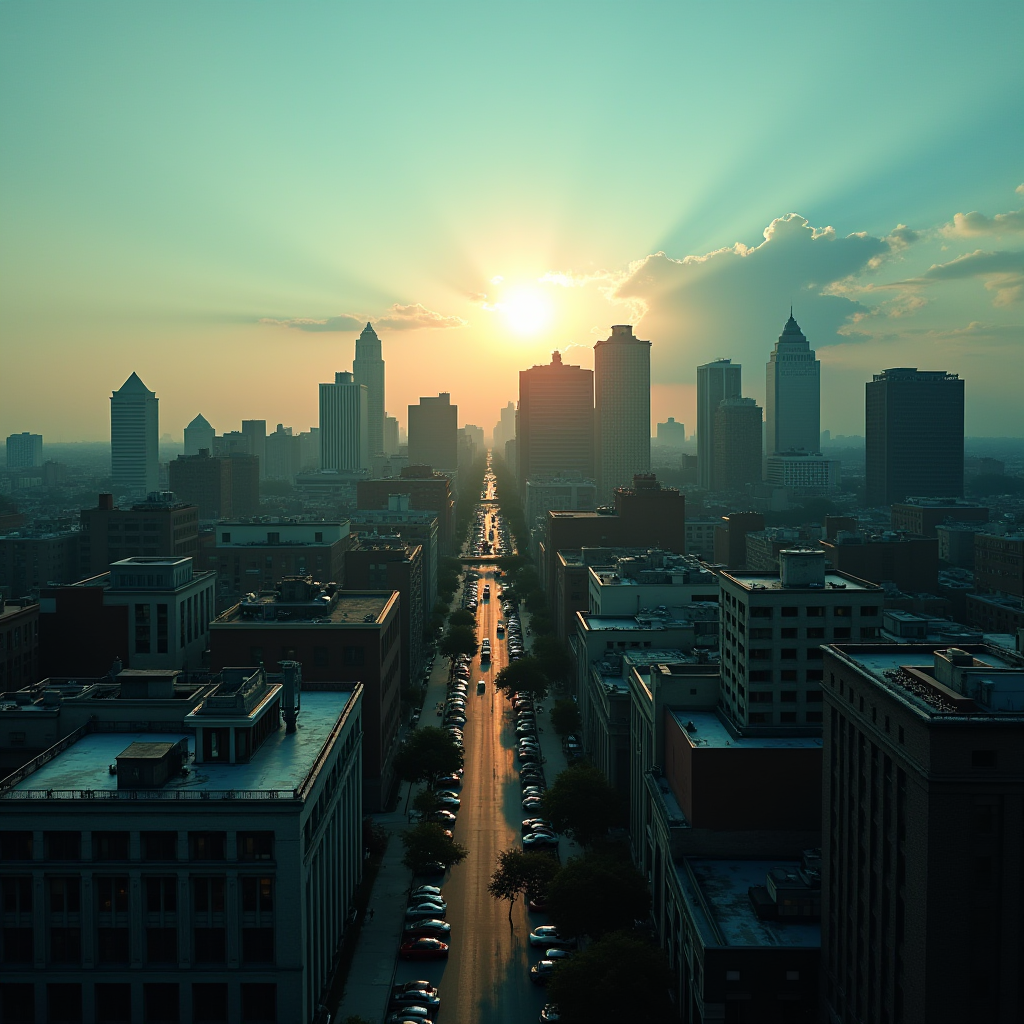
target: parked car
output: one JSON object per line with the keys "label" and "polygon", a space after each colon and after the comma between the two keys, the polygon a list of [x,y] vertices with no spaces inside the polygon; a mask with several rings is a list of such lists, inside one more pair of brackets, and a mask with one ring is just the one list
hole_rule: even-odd
{"label": "parked car", "polygon": [[557,1004],[553,1003],[548,1003],[542,1008],[539,1020],[540,1024],[555,1024],[561,1020]]}
{"label": "parked car", "polygon": [[425,936],[439,938],[446,940],[451,931],[451,925],[439,917],[411,922],[405,925],[404,930],[406,940],[417,937]]}
{"label": "parked car", "polygon": [[542,925],[535,928],[529,935],[529,941],[532,946],[549,948],[575,948],[576,940],[558,935],[556,926],[550,925]]}
{"label": "parked car", "polygon": [[428,920],[436,918],[443,918],[446,914],[446,904],[440,905],[430,902],[422,902],[409,906],[407,909],[405,915],[408,920]]}
{"label": "parked car", "polygon": [[438,807],[456,811],[461,807],[461,801],[455,794],[445,793],[443,794],[436,794],[436,802]]}
{"label": "parked car", "polygon": [[521,829],[524,834],[530,832],[535,831],[539,828],[543,829],[551,827],[549,822],[540,817],[530,817],[522,820]]}
{"label": "parked car", "polygon": [[423,990],[394,991],[391,998],[391,1008],[396,1009],[403,1009],[409,1006],[416,1006],[425,1008],[433,1014],[437,1014],[440,1004],[440,999],[436,994],[432,995]]}
{"label": "parked car", "polygon": [[530,968],[530,978],[533,983],[540,985],[546,985],[554,971],[556,966],[555,962],[550,960],[541,960]]}
{"label": "parked car", "polygon": [[437,996],[437,989],[428,980],[413,980],[395,986],[393,990],[393,995],[403,992],[414,991],[421,991],[426,993],[430,996]]}
{"label": "parked car", "polygon": [[558,846],[559,840],[554,834],[542,833],[529,833],[523,836],[522,843],[524,850]]}
{"label": "parked car", "polygon": [[455,790],[461,788],[462,784],[462,779],[460,775],[452,774],[438,777],[435,781],[435,785],[442,788]]}
{"label": "parked car", "polygon": [[431,813],[427,818],[431,821],[449,825],[453,825],[457,819],[456,814],[449,810],[445,809],[440,809]]}
{"label": "parked car", "polygon": [[[447,959],[449,951],[448,944],[438,939],[427,936],[422,936],[403,943],[400,947],[399,956],[403,959],[417,959],[422,960]],[[425,1007],[422,1016],[430,1016]],[[408,1013],[410,1008],[406,1008],[404,1012]]]}
{"label": "parked car", "polygon": [[435,898],[439,899],[442,898],[442,890],[440,887],[431,885],[422,885],[415,888],[410,892],[409,897],[410,902]]}

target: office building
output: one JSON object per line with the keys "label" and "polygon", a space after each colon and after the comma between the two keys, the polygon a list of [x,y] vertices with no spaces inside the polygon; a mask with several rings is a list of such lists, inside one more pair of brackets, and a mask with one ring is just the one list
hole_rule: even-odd
{"label": "office building", "polygon": [[980,532],[974,535],[974,564],[975,582],[979,589],[1024,598],[1024,532],[999,534]]}
{"label": "office building", "polygon": [[1012,653],[981,645],[915,644],[835,644],[825,649],[822,904],[822,965],[827,1014],[833,1022],[1020,1021],[1024,1007],[1020,966],[1024,958],[1024,917],[1020,852],[1024,843],[1024,781],[1020,753],[1024,746],[1024,661]]}
{"label": "office building", "polygon": [[789,450],[768,455],[766,462],[766,482],[773,488],[784,488],[795,496],[820,496],[832,494],[839,490],[841,477],[841,464],[839,460],[827,458],[816,452]]}
{"label": "office building", "polygon": [[266,470],[266,456],[267,420],[243,420],[241,424],[241,433],[249,439],[249,449],[247,454],[254,455],[259,459],[260,475],[260,480],[267,479]]}
{"label": "office building", "polygon": [[417,512],[430,511],[437,517],[439,552],[441,556],[455,554],[455,532],[456,496],[450,476],[434,471],[428,466],[411,465],[402,469],[399,477],[385,480],[360,480],[356,487],[356,503],[361,515],[364,510],[389,510],[396,496],[407,496],[410,510]]}
{"label": "office building", "polygon": [[743,568],[746,564],[746,539],[748,534],[764,531],[764,515],[758,512],[735,512],[722,517],[715,529],[713,549],[713,560],[728,568]]}
{"label": "office building", "polygon": [[209,423],[203,415],[199,413],[184,429],[184,456],[198,455],[204,449],[212,452],[214,447],[214,441],[216,434],[214,427]]}
{"label": "office building", "polygon": [[814,732],[822,727],[822,644],[838,641],[876,639],[882,620],[884,593],[882,587],[826,568],[824,551],[793,550],[780,553],[780,571],[776,574],[746,571],[724,571],[720,574],[721,602],[722,711],[741,730],[762,725]]}
{"label": "office building", "polygon": [[714,457],[711,488],[716,491],[741,490],[760,482],[762,459],[762,410],[752,398],[726,398],[720,402],[713,417],[714,439]]}
{"label": "office building", "polygon": [[156,394],[148,389],[134,371],[121,388],[112,393],[110,401],[111,431],[111,471],[112,483],[116,493],[143,496],[159,488],[158,440],[159,436],[158,401]]}
{"label": "office building", "polygon": [[319,417],[321,452],[321,469],[327,471],[346,472],[368,469],[370,454],[369,446],[368,391],[367,385],[354,383],[351,372],[336,372],[334,384],[324,383],[319,384]]}
{"label": "office building", "polygon": [[69,583],[77,579],[80,559],[80,536],[77,532],[59,529],[22,529],[0,537],[0,596],[15,598],[27,597],[51,583]]}
{"label": "office building", "polygon": [[975,503],[948,497],[918,497],[892,504],[890,510],[890,522],[892,531],[927,537],[935,537],[937,525],[948,522],[989,523],[990,509]]}
{"label": "office building", "polygon": [[686,440],[686,433],[684,423],[676,421],[674,417],[669,416],[666,422],[659,422],[657,426],[656,443],[661,446],[673,448],[682,448]]}
{"label": "office building", "polygon": [[424,465],[443,472],[457,472],[459,460],[458,431],[458,405],[451,405],[450,394],[442,393],[435,397],[421,397],[418,405],[408,405],[408,449],[410,465]]}
{"label": "office building", "polygon": [[839,531],[833,540],[821,540],[820,545],[833,569],[876,583],[890,582],[905,593],[935,593],[938,585],[939,558],[937,538],[914,537],[890,532],[873,533]]}
{"label": "office building", "polygon": [[353,379],[355,384],[365,386],[367,390],[367,443],[369,456],[385,454],[384,432],[385,428],[385,364],[382,358],[381,342],[369,321],[356,341],[353,368]]}
{"label": "office building", "polygon": [[389,456],[397,455],[399,451],[399,425],[397,417],[385,415],[384,428],[384,455]]}
{"label": "office building", "polygon": [[526,486],[525,516],[529,523],[545,515],[548,511],[557,510],[592,511],[597,507],[597,487],[594,481],[555,478],[547,480],[528,480]]}
{"label": "office building", "polygon": [[525,498],[526,482],[531,479],[547,479],[577,474],[584,479],[594,479],[594,374],[591,370],[563,363],[561,353],[555,351],[550,364],[536,366],[519,372],[520,392],[517,421],[516,448],[518,464],[516,473],[521,499]]}
{"label": "office building", "polygon": [[43,463],[42,445],[43,441],[42,435],[25,432],[18,434],[11,434],[6,441],[7,470],[41,467]]}
{"label": "office building", "polygon": [[320,432],[319,427],[311,427],[309,431],[301,432],[299,436],[300,440],[301,472],[317,472],[320,468]]}
{"label": "office building", "polygon": [[920,371],[915,368],[893,368],[876,375],[866,385],[865,448],[867,502],[872,505],[887,505],[903,501],[909,496],[962,497],[964,479],[964,382],[958,375],[941,371]]}
{"label": "office building", "polygon": [[493,431],[493,449],[498,456],[504,457],[505,446],[507,442],[515,439],[516,425],[516,413],[515,404],[510,401],[500,412],[499,420]]}
{"label": "office building", "polygon": [[728,398],[739,398],[742,394],[741,365],[731,363],[731,359],[722,358],[697,367],[697,441],[699,485],[706,490],[713,489],[715,448],[714,430],[715,414],[721,401]]}
{"label": "office building", "polygon": [[766,451],[768,455],[793,450],[811,453],[820,450],[820,364],[792,314],[792,310],[766,365]]}
{"label": "office building", "polygon": [[255,440],[253,434],[240,431],[227,431],[220,435],[215,435],[213,444],[212,455],[219,458],[234,455],[255,455],[253,448]]}
{"label": "office building", "polygon": [[[256,667],[226,669],[213,687],[191,696],[176,686],[176,673],[148,673],[105,690],[96,710],[129,698],[131,721],[87,723],[48,758],[26,763],[0,786],[0,847],[5,905],[0,1003],[5,1021],[313,1021],[326,997],[338,947],[353,908],[363,862],[360,750],[362,688],[357,684],[304,692],[298,708],[296,674],[273,677]],[[178,705],[176,718],[149,725],[169,703]],[[18,714],[44,717],[52,712],[30,704]]]}
{"label": "office building", "polygon": [[610,336],[594,345],[594,377],[595,471],[601,501],[609,501],[616,487],[631,485],[634,475],[650,473],[650,368],[651,342],[635,338],[631,325],[614,325]]}
{"label": "office building", "polygon": [[977,534],[995,532],[986,523],[950,522],[936,526],[935,533],[938,544],[938,555],[940,563],[973,571],[975,567],[975,538]]}
{"label": "office building", "polygon": [[0,595],[0,693],[35,684],[39,678],[39,602],[26,600],[8,601]]}
{"label": "office building", "polygon": [[261,462],[261,479],[291,482],[303,469],[301,435],[293,435],[292,428],[277,424],[275,431],[267,435],[264,442],[265,458]]}
{"label": "office building", "polygon": [[174,495],[183,501],[197,506],[199,518],[206,520],[259,514],[259,461],[257,456],[237,454],[212,458],[204,449],[198,456],[180,456],[168,465],[169,483]]}

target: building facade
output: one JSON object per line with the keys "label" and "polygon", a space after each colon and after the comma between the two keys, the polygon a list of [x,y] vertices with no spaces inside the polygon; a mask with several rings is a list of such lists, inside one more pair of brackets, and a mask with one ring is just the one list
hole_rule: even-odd
{"label": "building facade", "polygon": [[198,455],[204,448],[212,453],[216,434],[215,429],[202,414],[198,414],[184,429],[184,456],[191,456]]}
{"label": "building facade", "polygon": [[260,506],[259,458],[245,453],[213,457],[203,449],[198,456],[180,456],[171,462],[168,467],[169,485],[173,494],[183,501],[195,506],[200,519],[219,519],[225,517],[258,515]]}
{"label": "building facade", "polygon": [[731,359],[723,358],[697,367],[697,442],[699,483],[702,488],[709,490],[713,487],[714,473],[713,469],[715,456],[714,417],[720,402],[729,398],[740,398],[742,394],[742,367],[738,364],[733,364]]}
{"label": "building facade", "polygon": [[766,482],[773,487],[783,487],[795,495],[829,495],[839,490],[841,479],[841,464],[839,460],[827,458],[818,453],[791,450],[768,455],[766,462]]}
{"label": "building facade", "polygon": [[792,314],[792,310],[766,366],[766,453],[770,456],[775,453],[796,450],[809,453],[818,452],[820,447],[820,364]]}
{"label": "building facade", "polygon": [[319,384],[319,420],[321,455],[320,461],[322,470],[341,472],[368,469],[370,456],[369,435],[368,389],[366,385],[354,383],[352,374],[343,371],[335,374],[335,382]]}
{"label": "building facade", "polygon": [[353,379],[356,384],[365,386],[367,390],[367,442],[370,456],[385,454],[385,365],[382,355],[381,341],[368,321],[356,341],[353,368]]}
{"label": "building facade", "polygon": [[7,469],[35,468],[43,466],[43,455],[42,451],[43,439],[42,434],[23,433],[9,435],[6,442]]}
{"label": "building facade", "polygon": [[159,436],[158,401],[156,394],[147,388],[134,371],[121,388],[113,392],[110,399],[111,445],[111,473],[113,487],[118,494],[145,495],[159,488],[158,440]]}
{"label": "building facade", "polygon": [[676,421],[671,415],[666,422],[658,422],[656,438],[658,444],[666,447],[677,448],[682,448],[686,441],[685,423]]}
{"label": "building facade", "polygon": [[418,405],[408,405],[409,465],[424,465],[443,472],[456,472],[458,468],[459,453],[458,438],[458,406],[451,404],[449,393],[441,393],[436,397],[421,397]]}
{"label": "building facade", "polygon": [[26,601],[9,602],[0,596],[0,693],[34,684],[39,677],[39,603]]}
{"label": "building facade", "polygon": [[763,421],[761,409],[752,398],[726,398],[720,402],[713,417],[714,433],[714,461],[712,477],[712,489],[716,491],[740,490],[759,482],[761,478]]}

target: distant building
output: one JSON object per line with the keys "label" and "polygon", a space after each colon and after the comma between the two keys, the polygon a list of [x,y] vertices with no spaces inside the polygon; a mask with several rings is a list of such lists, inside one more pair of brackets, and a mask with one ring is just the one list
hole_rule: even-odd
{"label": "distant building", "polygon": [[242,454],[212,458],[205,450],[195,457],[180,456],[169,464],[169,483],[174,494],[182,500],[198,506],[200,519],[215,519],[257,515],[259,511],[259,459],[255,456]]}
{"label": "distant building", "polygon": [[43,439],[42,435],[25,432],[18,434],[11,434],[6,441],[7,470],[39,467],[43,465],[43,455],[42,451]]}
{"label": "distant building", "polygon": [[267,459],[266,452],[267,430],[267,420],[243,420],[241,424],[242,434],[249,438],[249,447],[248,454],[256,456],[259,460],[260,480],[266,479]]}
{"label": "distant building", "polygon": [[77,579],[80,560],[80,533],[64,530],[20,530],[0,537],[0,596],[11,598],[26,598],[51,583],[70,583]]}
{"label": "distant building", "polygon": [[253,449],[254,439],[253,434],[240,431],[227,431],[220,435],[215,435],[213,444],[212,455],[219,458],[234,455],[256,455]]}
{"label": "distant building", "polygon": [[790,450],[767,455],[766,482],[772,487],[784,487],[794,495],[828,495],[839,491],[841,479],[841,461],[827,458],[818,453]]}
{"label": "distant building", "polygon": [[718,523],[715,530],[713,560],[730,569],[741,568],[746,565],[746,540],[748,534],[764,531],[764,515],[759,512],[735,512],[721,518]]}
{"label": "distant building", "polygon": [[363,470],[369,467],[370,450],[369,445],[368,390],[366,385],[354,383],[352,374],[344,371],[335,374],[335,382],[319,384],[319,420],[322,470],[342,472]]}
{"label": "distant building", "polygon": [[791,312],[766,366],[766,451],[768,455],[795,450],[810,453],[820,451],[820,364]]}
{"label": "distant building", "polygon": [[435,397],[421,397],[418,405],[408,405],[409,457],[410,465],[428,465],[439,471],[454,472],[458,469],[459,452],[458,447],[458,405],[451,405],[450,394],[442,393]]}
{"label": "distant building", "polygon": [[713,561],[715,557],[714,545],[716,527],[721,524],[721,519],[699,518],[687,517],[685,528],[686,545],[685,554],[698,556],[707,561]]}
{"label": "distant building", "polygon": [[950,497],[917,497],[893,504],[890,509],[891,530],[927,537],[936,537],[936,526],[946,522],[964,522],[987,523],[990,517],[989,509],[976,503]]}
{"label": "distant building", "polygon": [[1019,755],[1024,746],[1024,662],[1012,654],[977,644],[961,648],[930,644],[834,644],[825,649],[822,904],[822,965],[827,1016],[833,1021],[1012,1021],[1021,1015],[1020,963],[1024,960],[1024,923],[1019,852],[1024,844],[1024,782]]}
{"label": "distant building", "polygon": [[320,427],[311,427],[309,431],[301,432],[299,436],[300,440],[301,472],[317,472],[320,468]]}
{"label": "distant building", "polygon": [[1020,532],[998,535],[980,532],[974,535],[974,567],[976,585],[981,589],[1024,598],[1024,533]]}
{"label": "distant building", "polygon": [[681,448],[686,440],[685,423],[677,422],[671,415],[666,422],[659,422],[656,427],[657,432],[656,439],[659,445],[675,448]]}
{"label": "distant building", "polygon": [[391,416],[385,416],[384,433],[384,454],[390,456],[398,454],[399,446],[399,425],[397,417]]}
{"label": "distant building", "polygon": [[971,570],[975,568],[974,542],[976,534],[989,532],[991,528],[985,523],[952,522],[940,524],[934,528],[938,544],[939,561],[949,565]]}
{"label": "distant building", "polygon": [[964,382],[958,375],[939,371],[918,371],[915,367],[884,370],[866,384],[866,476],[867,502],[872,505],[884,505],[903,501],[908,495],[963,496],[964,472]]}
{"label": "distant building", "polygon": [[712,478],[712,489],[716,491],[740,490],[760,482],[762,461],[762,410],[752,398],[726,398],[720,402],[713,417],[714,431],[714,460]]}
{"label": "distant building", "polygon": [[365,386],[367,390],[367,433],[368,455],[385,454],[385,364],[382,356],[381,341],[369,322],[356,340],[353,376],[354,384]]}
{"label": "distant building", "polygon": [[433,471],[429,466],[411,466],[404,468],[398,479],[382,480],[366,480],[358,482],[356,503],[359,510],[389,510],[393,496],[408,496],[410,511],[431,511],[436,515],[438,522],[439,555],[455,555],[455,527],[456,497],[450,476]]}
{"label": "distant building", "polygon": [[504,458],[505,444],[515,438],[516,426],[516,411],[515,404],[511,401],[501,410],[499,420],[494,429],[493,436],[493,447],[496,454]]}
{"label": "distant building", "polygon": [[697,367],[697,441],[699,482],[701,487],[708,490],[713,489],[714,473],[713,469],[716,449],[714,436],[715,424],[715,414],[721,401],[728,398],[738,398],[742,396],[741,366],[732,364],[731,359],[719,359]]}
{"label": "distant building", "polygon": [[111,473],[113,487],[118,494],[144,495],[159,488],[158,440],[159,436],[158,401],[156,394],[147,388],[134,371],[121,388],[113,392],[110,399],[111,429]]}
{"label": "distant building", "polygon": [[573,480],[562,478],[554,478],[544,481],[528,480],[526,486],[526,497],[525,512],[528,523],[550,511],[559,510],[593,511],[597,504],[597,486],[593,480]]}
{"label": "distant building", "polygon": [[261,478],[280,481],[292,481],[303,470],[303,457],[301,435],[293,435],[292,428],[277,424],[275,431],[267,435],[264,442],[265,458],[261,463]]}
{"label": "distant building", "polygon": [[7,601],[0,595],[0,693],[35,684],[39,678],[39,603],[35,601]]}
{"label": "distant building", "polygon": [[216,433],[214,427],[207,421],[203,415],[199,413],[184,429],[184,456],[198,455],[201,450],[205,449],[212,452]]}
{"label": "distant building", "polygon": [[610,336],[594,345],[594,378],[595,472],[601,501],[608,500],[617,487],[631,485],[634,475],[650,473],[650,368],[651,342],[635,338],[631,325],[614,325]]}
{"label": "distant building", "polygon": [[938,584],[938,542],[936,538],[913,537],[887,532],[880,534],[851,533],[839,532],[833,540],[822,540],[820,544],[830,565],[837,570],[874,583],[891,582],[900,590],[908,593],[935,592]]}

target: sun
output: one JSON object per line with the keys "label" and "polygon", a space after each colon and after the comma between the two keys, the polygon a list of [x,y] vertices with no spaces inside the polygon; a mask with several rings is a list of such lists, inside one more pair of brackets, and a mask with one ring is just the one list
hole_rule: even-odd
{"label": "sun", "polygon": [[547,328],[552,319],[552,306],[547,296],[538,289],[530,287],[519,287],[506,292],[499,305],[508,326],[514,333],[526,336],[535,335]]}

